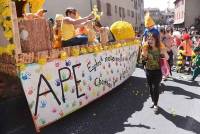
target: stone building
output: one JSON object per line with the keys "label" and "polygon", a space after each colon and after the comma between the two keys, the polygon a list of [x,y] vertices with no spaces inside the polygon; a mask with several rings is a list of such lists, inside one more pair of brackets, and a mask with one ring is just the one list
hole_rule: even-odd
{"label": "stone building", "polygon": [[143,29],[144,19],[144,4],[143,0],[55,0],[57,1],[52,1],[46,2],[44,8],[48,10],[47,16],[55,18],[54,17],[56,13],[60,13],[64,14],[66,8],[69,7],[73,7],[79,10],[81,16],[85,16],[89,14],[91,11],[93,6],[96,5],[98,6],[99,11],[103,11],[103,15],[101,19],[101,23],[106,26],[109,26],[114,22],[118,20],[124,20],[129,22],[133,24],[136,30],[138,30],[138,31]]}
{"label": "stone building", "polygon": [[176,0],[174,1],[175,7],[175,16],[174,23],[175,27],[190,27],[194,25],[195,21],[195,19],[197,19],[200,15],[200,10],[199,6],[200,2],[199,0]]}

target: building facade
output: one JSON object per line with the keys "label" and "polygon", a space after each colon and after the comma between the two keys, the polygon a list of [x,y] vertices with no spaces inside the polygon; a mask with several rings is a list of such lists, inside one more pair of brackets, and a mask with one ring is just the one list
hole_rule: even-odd
{"label": "building facade", "polygon": [[199,17],[200,15],[200,10],[199,6],[200,2],[199,0],[176,0],[174,1],[175,7],[175,14],[174,25],[177,27],[190,27],[194,25],[195,21],[195,19]]}
{"label": "building facade", "polygon": [[101,21],[102,25],[106,26],[110,26],[112,24],[116,21],[120,20],[124,20],[129,22],[132,23],[136,30],[139,31],[143,30],[144,18],[144,4],[143,0],[55,0],[57,1],[46,2],[44,8],[48,10],[47,16],[55,18],[54,17],[57,13],[61,13],[64,14],[66,8],[69,7],[73,7],[80,11],[81,16],[85,16],[89,14],[91,11],[93,6],[97,4],[98,9],[103,12],[103,17],[102,15]]}
{"label": "building facade", "polygon": [[163,25],[173,25],[174,21],[174,17],[175,11],[174,13],[174,8],[168,8],[164,11],[161,11],[161,20]]}
{"label": "building facade", "polygon": [[161,24],[162,22],[162,16],[161,11],[157,8],[145,8],[145,13],[148,12],[149,12],[151,16],[155,22],[157,24]]}

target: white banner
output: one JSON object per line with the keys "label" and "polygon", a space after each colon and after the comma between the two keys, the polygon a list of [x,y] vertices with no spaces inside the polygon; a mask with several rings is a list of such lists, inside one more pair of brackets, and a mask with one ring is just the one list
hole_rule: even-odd
{"label": "white banner", "polygon": [[20,77],[27,100],[37,129],[39,129],[61,118],[82,107],[86,105],[97,98],[105,94],[120,84],[124,81],[130,76],[131,76],[135,68],[136,64],[138,49],[138,45],[133,45],[102,52],[97,54],[89,54],[83,55],[76,57],[70,57],[64,61],[60,59],[49,62],[44,65],[34,64],[28,64],[26,68],[20,73]]}

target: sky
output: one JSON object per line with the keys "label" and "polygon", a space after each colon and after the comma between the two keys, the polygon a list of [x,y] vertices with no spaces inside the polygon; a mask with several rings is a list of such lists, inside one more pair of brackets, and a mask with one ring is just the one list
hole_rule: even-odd
{"label": "sky", "polygon": [[169,1],[170,4],[169,5],[170,7],[174,7],[174,3],[173,5],[174,0],[149,0],[144,0],[144,7],[147,8],[151,7],[152,8],[159,8],[161,10],[165,10],[168,6],[168,1]]}

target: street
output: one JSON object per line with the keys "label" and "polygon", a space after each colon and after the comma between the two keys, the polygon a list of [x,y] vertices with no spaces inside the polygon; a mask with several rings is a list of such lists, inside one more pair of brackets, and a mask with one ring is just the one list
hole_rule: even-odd
{"label": "street", "polygon": [[[199,101],[200,97],[200,89],[199,82],[194,82],[192,83],[187,81],[190,77],[183,74],[179,74],[173,73],[173,78],[161,83],[161,93],[158,104],[160,108],[157,116],[150,107],[151,103],[144,73],[142,69],[137,68],[131,77],[121,85],[106,95],[98,99],[87,106],[44,128],[40,130],[42,134],[115,134],[167,134],[165,133],[174,134],[200,134],[200,107],[199,109],[200,103]],[[1,134],[34,134],[35,132],[34,125],[24,96],[1,102],[0,109],[1,119],[0,117]],[[199,77],[196,81],[200,81]]]}

